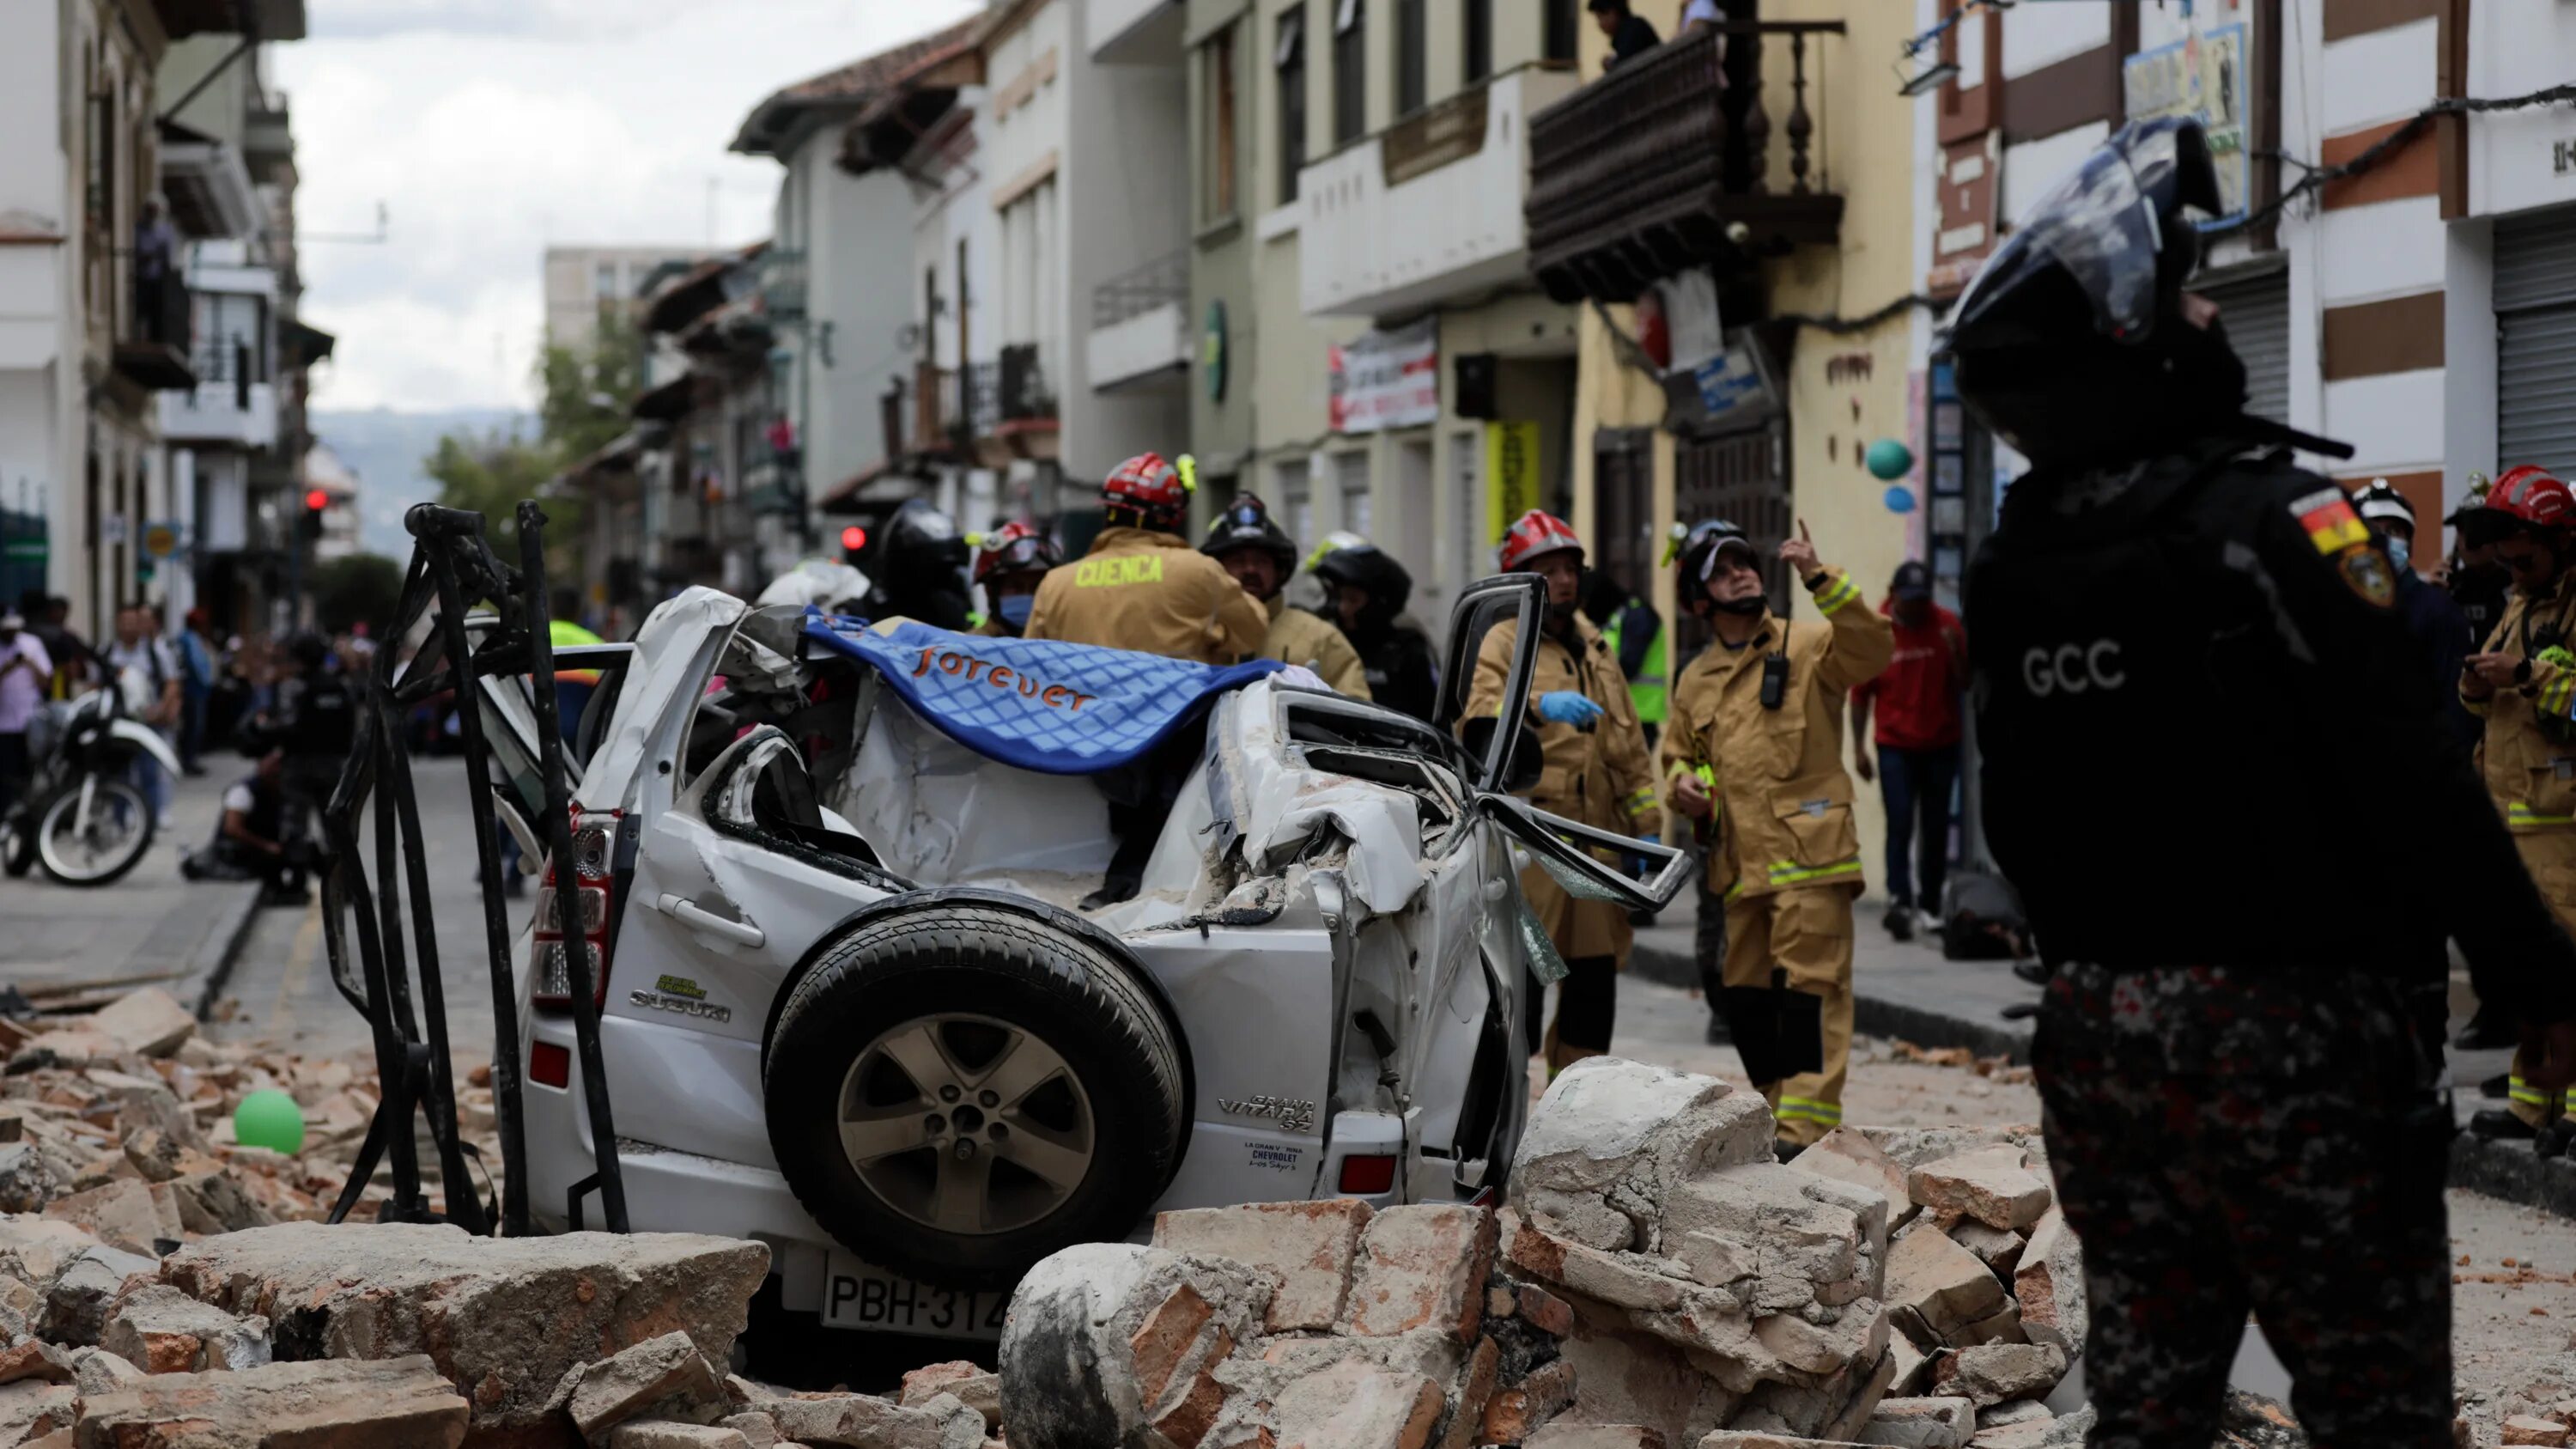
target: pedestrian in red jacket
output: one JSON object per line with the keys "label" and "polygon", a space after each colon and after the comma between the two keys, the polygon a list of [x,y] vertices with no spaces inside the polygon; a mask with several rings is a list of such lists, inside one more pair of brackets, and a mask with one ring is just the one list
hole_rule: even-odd
{"label": "pedestrian in red jacket", "polygon": [[[1897,941],[1911,940],[1919,918],[1925,930],[1937,930],[1960,765],[1964,698],[1968,677],[1965,632],[1958,615],[1932,601],[1930,569],[1918,560],[1899,566],[1880,610],[1894,621],[1895,651],[1890,667],[1853,690],[1852,722],[1856,772],[1863,781],[1879,780],[1886,812],[1888,907],[1883,926]],[[1920,895],[1916,894],[1912,849],[1920,841]],[[1876,707],[1876,763],[1871,754],[1873,703]]]}

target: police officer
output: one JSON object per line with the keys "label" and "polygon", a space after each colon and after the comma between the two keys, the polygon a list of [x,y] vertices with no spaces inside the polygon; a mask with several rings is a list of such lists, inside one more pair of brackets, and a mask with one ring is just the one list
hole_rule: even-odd
{"label": "police officer", "polygon": [[[2486,724],[2481,759],[2487,787],[2539,891],[2562,920],[2576,930],[2576,653],[2576,515],[2576,497],[2560,479],[2526,465],[2499,476],[2477,513],[2462,523],[2463,534],[2489,542],[2515,585],[2497,629],[2458,674],[2460,698]],[[2471,1130],[2482,1139],[2534,1140],[2540,1156],[2560,1156],[2568,1150],[2570,1126],[2564,1119],[2569,1089],[2536,1082],[2528,1055],[2518,1051],[2509,1071],[2507,1107],[2480,1111],[2471,1118]]]}
{"label": "police officer", "polygon": [[2464,950],[2482,994],[2530,1024],[2536,1078],[2558,1087],[2576,1066],[2576,947],[2552,917],[2427,699],[2424,661],[2396,613],[2390,565],[2336,484],[2293,467],[2277,444],[2344,451],[2245,415],[2246,377],[2210,304],[2181,288],[2199,257],[2192,212],[2218,208],[2217,178],[2196,122],[2132,122],[2096,150],[1995,250],[1954,310],[1946,339],[1962,399],[1982,422],[2031,459],[1970,571],[1967,616],[1989,847],[2022,895],[2050,976],[2033,1054],[2060,1203],[2082,1239],[2092,1326],[2084,1361],[2099,1445],[2207,1445],[2249,1310],[2291,1373],[2295,1414],[2314,1443],[2436,1447],[2451,1443],[2450,1284],[2442,1191],[2451,1112],[2434,1088],[2441,1065],[2403,1003],[2406,984],[2448,936]]}
{"label": "police officer", "polygon": [[2378,478],[2352,494],[2354,510],[2377,539],[2393,567],[2396,608],[2425,654],[2442,701],[2440,708],[2447,728],[2464,750],[2475,749],[2482,734],[2482,723],[2459,702],[2456,689],[2465,658],[2478,645],[2465,614],[2450,594],[2423,579],[2413,567],[2414,507],[2384,478]]}
{"label": "police officer", "polygon": [[[1661,819],[1648,752],[1618,662],[1577,606],[1585,554],[1582,542],[1567,523],[1534,509],[1512,524],[1498,551],[1502,572],[1535,571],[1547,582],[1549,603],[1529,695],[1530,724],[1544,756],[1544,773],[1527,798],[1540,809],[1595,828],[1651,838],[1660,835]],[[1544,869],[1532,864],[1519,879],[1529,907],[1569,969],[1543,1043],[1551,1074],[1584,1057],[1606,1053],[1611,1043],[1616,1009],[1616,976],[1626,966],[1634,932],[1624,909],[1612,902],[1572,899]],[[1462,720],[1490,719],[1499,709],[1516,650],[1517,622],[1492,627],[1479,648]],[[1533,1007],[1524,1019],[1531,1052],[1539,1051],[1539,986],[1534,978],[1525,984]]]}
{"label": "police officer", "polygon": [[973,578],[986,597],[984,613],[974,632],[987,637],[1017,637],[1022,634],[1033,610],[1036,592],[1046,573],[1063,562],[1062,551],[1051,538],[1024,522],[1013,521],[977,540]]}
{"label": "police officer", "polygon": [[1352,642],[1331,621],[1284,601],[1285,586],[1297,566],[1297,548],[1257,496],[1242,495],[1213,522],[1200,551],[1220,564],[1268,612],[1269,624],[1259,656],[1309,668],[1336,692],[1361,700],[1372,698],[1364,669]]}
{"label": "police officer", "polygon": [[1309,570],[1329,593],[1327,605],[1361,659],[1370,696],[1378,703],[1431,723],[1436,707],[1438,668],[1430,639],[1420,625],[1404,613],[1411,587],[1409,572],[1396,559],[1361,537],[1336,534],[1317,553]]}
{"label": "police officer", "polygon": [[2496,541],[2492,536],[2474,539],[2468,521],[2477,516],[2492,488],[2483,474],[2469,474],[2467,499],[2446,521],[2454,528],[2454,549],[2445,573],[2444,585],[2469,622],[2474,648],[2483,646],[2500,620],[2513,588],[2510,576],[2494,559]]}
{"label": "police officer", "polygon": [[971,627],[971,609],[964,578],[971,548],[954,519],[923,498],[907,499],[877,532],[874,553],[864,568],[872,588],[865,611],[871,619],[902,617],[941,628],[961,631]]}
{"label": "police officer", "polygon": [[1605,573],[1592,573],[1584,606],[1586,615],[1596,624],[1628,680],[1631,697],[1650,748],[1656,745],[1667,716],[1670,677],[1666,636],[1660,619],[1649,602],[1637,597]]}
{"label": "police officer", "polygon": [[278,712],[269,718],[259,736],[259,749],[279,748],[284,754],[283,778],[289,839],[319,840],[313,817],[336,786],[355,738],[360,695],[347,674],[331,669],[328,645],[320,634],[307,631],[293,636],[287,649],[292,672],[278,684]]}
{"label": "police officer", "polygon": [[1218,563],[1195,552],[1180,534],[1190,490],[1173,466],[1151,452],[1127,460],[1110,473],[1102,488],[1105,525],[1083,558],[1053,568],[1041,583],[1026,631],[1028,638],[1067,640],[1225,666],[1259,656],[1269,625],[1261,606]]}
{"label": "police officer", "polygon": [[1695,534],[1677,560],[1681,595],[1715,635],[1678,680],[1663,752],[1668,800],[1679,812],[1712,824],[1706,886],[1725,902],[1720,1007],[1747,1073],[1771,1104],[1784,1161],[1839,1126],[1853,1023],[1854,901],[1863,887],[1863,867],[1841,742],[1846,697],[1886,668],[1895,650],[1892,627],[1843,571],[1821,563],[1804,524],[1777,551],[1825,619],[1820,623],[1782,619],[1769,611],[1762,559],[1740,527],[1722,521]]}

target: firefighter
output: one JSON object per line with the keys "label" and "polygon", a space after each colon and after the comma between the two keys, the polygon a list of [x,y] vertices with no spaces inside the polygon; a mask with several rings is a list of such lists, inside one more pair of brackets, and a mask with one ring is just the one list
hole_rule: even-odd
{"label": "firefighter", "polygon": [[1329,537],[1310,560],[1310,571],[1327,592],[1327,604],[1361,659],[1372,700],[1430,723],[1436,708],[1438,670],[1428,633],[1405,612],[1411,586],[1410,574],[1396,559],[1361,537],[1339,533]]}
{"label": "firefighter", "polygon": [[1270,516],[1261,498],[1244,494],[1213,522],[1200,551],[1214,560],[1269,612],[1269,625],[1259,656],[1309,668],[1337,693],[1361,700],[1372,698],[1361,659],[1349,639],[1331,621],[1284,601],[1284,589],[1297,564],[1297,546]]}
{"label": "firefighter", "polygon": [[[2494,557],[2511,575],[2514,590],[2492,635],[2459,675],[2461,701],[2484,720],[2483,777],[2534,882],[2560,920],[2576,930],[2576,653],[2576,497],[2561,480],[2527,465],[2500,475],[2480,508],[2462,518],[2463,541],[2493,547]],[[2565,1156],[2576,1128],[2566,1117],[2571,1092],[2534,1083],[2526,1053],[2518,1050],[2510,1068],[2506,1108],[2481,1110],[2470,1121],[2479,1138],[2533,1140],[2540,1156]]]}
{"label": "firefighter", "polygon": [[1864,884],[1850,779],[1840,749],[1848,693],[1886,668],[1894,652],[1893,629],[1842,570],[1821,564],[1804,522],[1777,550],[1824,617],[1823,623],[1786,620],[1769,612],[1762,559],[1742,529],[1724,521],[1696,530],[1677,560],[1681,596],[1715,635],[1677,681],[1663,752],[1669,800],[1680,813],[1711,823],[1708,887],[1725,901],[1720,1007],[1749,1076],[1771,1104],[1784,1161],[1838,1126],[1853,1023],[1854,903]]}
{"label": "firefighter", "polygon": [[1269,625],[1262,608],[1220,565],[1192,550],[1180,533],[1191,488],[1171,464],[1151,452],[1127,460],[1110,473],[1101,490],[1105,525],[1083,558],[1053,567],[1039,586],[1025,636],[1132,650],[1217,665],[1230,665],[1259,656]]}
{"label": "firefighter", "polygon": [[[2316,1445],[2449,1446],[2454,1410],[2443,1175],[2454,1126],[2437,1042],[2408,1000],[2428,961],[2455,940],[2486,1000],[2523,1021],[2543,1081],[2563,1086],[2576,1056],[2576,947],[2548,910],[2462,753],[2442,735],[2421,652],[2406,635],[2389,562],[2336,483],[2292,465],[2291,451],[2350,452],[2246,413],[2247,376],[2214,305],[2183,287],[2200,262],[2199,220],[2223,210],[2219,177],[2196,121],[2131,121],[2032,207],[1957,301],[1943,343],[1966,409],[2030,460],[1969,571],[1966,611],[1987,845],[2021,896],[2049,975],[2031,1050],[2061,1210],[2080,1238],[2091,1331],[2083,1356],[2098,1445],[2205,1445],[2217,1435],[2229,1369],[2250,1314],[2289,1372],[2298,1421]],[[2496,688],[2497,713],[2529,721],[2539,701]],[[2576,813],[2576,783],[2560,783],[2541,806]]]}
{"label": "firefighter", "polygon": [[[1659,838],[1662,819],[1649,756],[1619,663],[1577,606],[1585,554],[1581,539],[1561,520],[1534,509],[1512,524],[1498,551],[1502,572],[1532,571],[1546,579],[1549,601],[1527,709],[1546,764],[1528,798],[1536,807],[1587,826],[1650,839]],[[1572,899],[1539,865],[1524,869],[1519,880],[1530,909],[1569,969],[1542,1044],[1537,1006],[1543,989],[1532,977],[1525,985],[1533,1006],[1524,1019],[1530,1051],[1544,1049],[1551,1073],[1610,1048],[1615,1017],[1616,977],[1626,966],[1634,932],[1625,910],[1613,902]],[[1489,719],[1499,710],[1515,652],[1518,624],[1507,622],[1490,629],[1479,648],[1462,721]]]}
{"label": "firefighter", "polygon": [[1063,562],[1061,550],[1052,539],[1024,522],[1014,521],[978,538],[973,580],[985,595],[985,613],[973,632],[990,637],[1019,637],[1030,619],[1037,590],[1047,572]]}

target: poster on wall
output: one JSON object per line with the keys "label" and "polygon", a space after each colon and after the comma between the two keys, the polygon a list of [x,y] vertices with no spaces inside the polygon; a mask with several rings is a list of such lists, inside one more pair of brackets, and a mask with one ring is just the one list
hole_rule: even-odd
{"label": "poster on wall", "polygon": [[2202,225],[2206,228],[2237,220],[2246,213],[2250,191],[2248,26],[2241,22],[2191,34],[2184,39],[2127,57],[2123,69],[2126,116],[2132,121],[2166,117],[2194,119],[2202,124],[2219,181],[2220,215]]}
{"label": "poster on wall", "polygon": [[1337,433],[1360,434],[1436,422],[1440,414],[1437,319],[1426,319],[1393,331],[1367,331],[1351,341],[1327,348],[1330,428]]}
{"label": "poster on wall", "polygon": [[1495,421],[1485,425],[1487,500],[1483,543],[1488,547],[1499,543],[1508,524],[1530,510],[1542,508],[1539,454],[1539,425],[1533,421]]}

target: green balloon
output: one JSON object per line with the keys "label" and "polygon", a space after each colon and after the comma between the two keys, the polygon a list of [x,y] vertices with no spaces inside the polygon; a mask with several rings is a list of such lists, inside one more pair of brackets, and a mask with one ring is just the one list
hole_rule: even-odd
{"label": "green balloon", "polygon": [[1903,443],[1895,439],[1883,438],[1869,445],[1866,451],[1865,464],[1873,476],[1883,481],[1890,481],[1905,476],[1912,468],[1914,459],[1910,449]]}
{"label": "green balloon", "polygon": [[241,1145],[266,1148],[289,1155],[299,1152],[304,1140],[304,1124],[301,1108],[287,1091],[271,1088],[251,1092],[241,1100],[234,1113],[235,1137]]}

